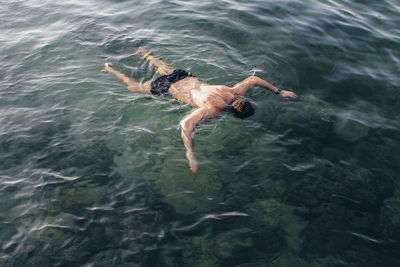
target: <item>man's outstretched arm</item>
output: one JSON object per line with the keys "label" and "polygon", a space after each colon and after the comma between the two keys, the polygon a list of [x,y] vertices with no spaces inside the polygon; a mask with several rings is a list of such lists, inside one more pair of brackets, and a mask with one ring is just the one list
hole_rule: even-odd
{"label": "man's outstretched arm", "polygon": [[195,110],[187,116],[180,122],[181,130],[181,136],[184,144],[186,148],[186,156],[189,161],[189,165],[191,170],[195,173],[198,167],[198,163],[195,157],[193,149],[193,145],[192,136],[195,130],[196,125],[197,125],[203,121],[213,118],[219,115],[220,111],[217,109],[211,109],[203,107],[204,108],[199,108]]}
{"label": "man's outstretched arm", "polygon": [[243,96],[252,88],[257,86],[262,87],[268,89],[281,97],[285,99],[293,98],[297,97],[295,93],[291,92],[292,91],[281,90],[272,85],[268,82],[256,76],[251,76],[233,86],[232,89],[236,94]]}

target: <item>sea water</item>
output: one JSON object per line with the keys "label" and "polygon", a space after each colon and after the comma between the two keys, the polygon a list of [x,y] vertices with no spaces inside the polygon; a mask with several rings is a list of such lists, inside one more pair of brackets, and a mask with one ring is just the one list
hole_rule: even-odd
{"label": "sea water", "polygon": [[[297,0],[270,1],[250,0],[191,1],[175,0],[124,1],[99,0],[31,1],[1,1],[0,10],[0,266],[311,266],[400,266],[400,114],[400,3],[395,0],[370,1],[364,0]],[[114,68],[141,82],[159,77],[134,51],[141,46],[176,68],[189,70],[205,83],[232,85],[254,74],[283,89],[293,91],[300,97],[295,101],[286,101],[263,88],[254,88],[245,96],[255,105],[255,115],[244,121],[226,114],[197,126],[193,148],[199,161],[199,171],[194,175],[189,169],[180,135],[179,121],[192,111],[191,107],[168,96],[151,96],[131,93],[113,75],[100,72],[105,62],[112,62]]]}

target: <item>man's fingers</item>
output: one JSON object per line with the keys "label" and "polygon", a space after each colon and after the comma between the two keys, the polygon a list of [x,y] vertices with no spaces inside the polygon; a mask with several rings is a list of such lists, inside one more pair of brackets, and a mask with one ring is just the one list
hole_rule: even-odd
{"label": "man's fingers", "polygon": [[196,173],[198,168],[198,162],[195,160],[190,160],[190,168],[193,173]]}
{"label": "man's fingers", "polygon": [[197,165],[195,166],[191,166],[190,168],[193,173],[196,173],[197,171]]}
{"label": "man's fingers", "polygon": [[289,91],[285,91],[279,95],[284,99],[287,100],[291,98],[296,99],[297,97],[298,96],[294,93]]}

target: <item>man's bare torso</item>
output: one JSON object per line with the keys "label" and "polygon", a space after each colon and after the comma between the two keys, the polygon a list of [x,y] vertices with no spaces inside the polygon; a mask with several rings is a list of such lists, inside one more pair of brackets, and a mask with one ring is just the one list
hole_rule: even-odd
{"label": "man's bare torso", "polygon": [[193,106],[194,107],[203,107],[223,109],[226,103],[227,103],[235,96],[231,88],[227,86],[221,85],[211,85],[204,83],[200,82],[196,77],[188,77],[173,84],[169,89],[169,91],[173,97],[177,99]]}

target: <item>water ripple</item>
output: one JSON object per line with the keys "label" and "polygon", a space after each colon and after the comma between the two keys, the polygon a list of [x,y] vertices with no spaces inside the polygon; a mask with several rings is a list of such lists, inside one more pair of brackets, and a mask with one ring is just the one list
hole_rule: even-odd
{"label": "water ripple", "polygon": [[194,229],[205,221],[212,220],[220,220],[229,217],[248,217],[249,215],[245,213],[237,212],[224,212],[226,213],[214,214],[209,214],[204,216],[198,220],[193,224],[188,226],[178,227],[174,228],[173,231],[179,232],[183,232],[190,231]]}

